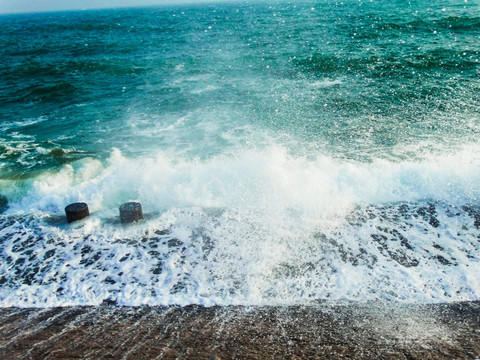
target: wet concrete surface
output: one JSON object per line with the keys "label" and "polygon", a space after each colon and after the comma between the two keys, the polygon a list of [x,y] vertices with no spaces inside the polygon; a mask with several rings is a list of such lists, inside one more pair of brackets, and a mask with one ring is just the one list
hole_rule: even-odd
{"label": "wet concrete surface", "polygon": [[0,308],[0,359],[167,359],[172,358],[195,359],[303,359],[307,358],[322,359],[480,359],[480,302],[465,302],[445,304],[412,305],[393,303],[374,302],[370,303],[322,303],[306,306],[274,307],[217,306],[123,307],[108,305],[89,307],[77,307],[34,309]]}

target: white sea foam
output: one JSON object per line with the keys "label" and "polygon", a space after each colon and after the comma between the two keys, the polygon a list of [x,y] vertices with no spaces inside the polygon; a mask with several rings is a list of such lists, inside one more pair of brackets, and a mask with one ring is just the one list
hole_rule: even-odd
{"label": "white sea foam", "polygon": [[44,122],[48,120],[48,117],[44,116],[38,116],[40,117],[32,118],[27,118],[23,119],[20,121],[5,121],[0,124],[0,130],[2,131],[6,131],[12,129],[17,129],[31,126]]}
{"label": "white sea foam", "polygon": [[[262,150],[247,150],[203,160],[181,159],[161,152],[153,157],[129,159],[116,149],[105,164],[97,160],[87,159],[68,165],[58,172],[44,174],[23,185],[27,190],[12,203],[3,218],[0,232],[3,254],[0,270],[3,274],[0,301],[1,306],[97,304],[108,298],[126,305],[151,304],[296,304],[320,299],[349,300],[389,299],[403,301],[429,302],[478,299],[480,295],[479,216],[480,146],[471,145],[455,153],[431,156],[415,162],[391,162],[382,160],[366,163],[340,161],[321,154],[314,158],[293,157],[282,146],[271,146]],[[148,217],[144,222],[128,227],[118,225],[118,205],[129,200],[139,200]],[[87,220],[68,226],[61,221],[64,205],[76,201],[87,201],[93,214]]]}
{"label": "white sea foam", "polygon": [[328,87],[342,84],[342,80],[340,79],[333,79],[335,80],[327,79],[322,79],[324,80],[315,81],[311,83],[311,86],[314,87],[320,87],[320,88],[324,87]]}
{"label": "white sea foam", "polygon": [[198,95],[207,92],[215,91],[221,88],[218,87],[218,86],[211,84],[201,87],[197,88],[191,90],[190,93],[193,94]]}
{"label": "white sea foam", "polygon": [[60,171],[45,173],[30,181],[28,192],[21,201],[12,205],[10,213],[26,211],[42,211],[56,207],[60,213],[65,203],[79,198],[92,203],[97,209],[108,208],[126,199],[126,194],[143,202],[145,206],[153,211],[194,206],[205,208],[212,207],[236,208],[274,212],[287,212],[293,209],[307,213],[313,218],[322,218],[344,214],[358,204],[385,203],[399,201],[414,201],[430,199],[458,204],[464,204],[479,199],[480,189],[477,185],[480,179],[480,149],[470,147],[452,154],[441,154],[413,162],[395,162],[380,160],[369,163],[348,162],[321,155],[314,159],[291,156],[284,147],[272,146],[263,150],[251,150],[239,151],[236,155],[226,154],[205,160],[192,159],[182,159],[160,152],[154,157],[128,159],[115,149],[105,165],[96,159],[84,159],[65,166]]}

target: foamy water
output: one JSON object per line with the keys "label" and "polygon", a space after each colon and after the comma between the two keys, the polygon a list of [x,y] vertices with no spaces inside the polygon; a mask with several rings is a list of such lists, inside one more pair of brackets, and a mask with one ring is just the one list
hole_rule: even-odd
{"label": "foamy water", "polygon": [[[2,217],[1,235],[3,248],[1,305],[6,306],[40,306],[98,304],[107,299],[123,305],[158,304],[299,304],[323,299],[342,300],[396,300],[410,302],[434,302],[478,299],[480,294],[479,232],[480,210],[476,203],[480,173],[478,146],[473,145],[453,155],[440,155],[414,162],[391,162],[380,160],[370,163],[345,162],[323,156],[313,159],[293,157],[282,147],[273,146],[263,150],[239,152],[239,156],[225,155],[206,160],[177,160],[159,152],[155,157],[128,159],[115,149],[107,163],[87,159],[65,166],[60,171],[35,178],[24,193]],[[129,226],[120,225],[117,206],[128,200],[140,201],[147,216],[143,222]],[[67,226],[63,217],[63,206],[74,201],[86,201],[93,214],[84,221]]]}

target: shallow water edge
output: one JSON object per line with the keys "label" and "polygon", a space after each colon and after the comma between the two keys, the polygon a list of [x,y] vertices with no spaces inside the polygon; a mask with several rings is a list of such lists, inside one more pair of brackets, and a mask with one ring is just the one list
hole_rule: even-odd
{"label": "shallow water edge", "polygon": [[184,358],[207,359],[236,358],[281,358],[420,359],[477,359],[480,355],[480,301],[433,304],[402,304],[394,302],[340,303],[325,302],[310,306],[273,307],[218,306],[206,307],[195,305],[186,306],[148,307],[89,306],[21,309],[17,308],[0,308],[0,356],[4,359],[18,359],[33,358],[52,359],[80,358],[87,359],[112,358],[134,359],[143,358]]}

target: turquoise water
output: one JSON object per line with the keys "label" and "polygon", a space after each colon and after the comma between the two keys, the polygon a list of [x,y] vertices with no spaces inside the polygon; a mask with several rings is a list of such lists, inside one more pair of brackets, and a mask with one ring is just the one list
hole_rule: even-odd
{"label": "turquoise water", "polygon": [[[0,193],[8,199],[9,207],[1,214],[0,304],[25,306],[79,304],[96,304],[107,298],[122,304],[250,304],[303,303],[322,299],[347,300],[379,299],[426,302],[478,299],[480,294],[479,264],[480,128],[480,5],[479,1],[388,2],[347,0],[203,5],[0,16]],[[141,201],[146,215],[146,221],[126,228],[118,224],[118,206],[129,200]],[[63,207],[74,201],[87,201],[93,216],[69,227],[63,218]]]}

